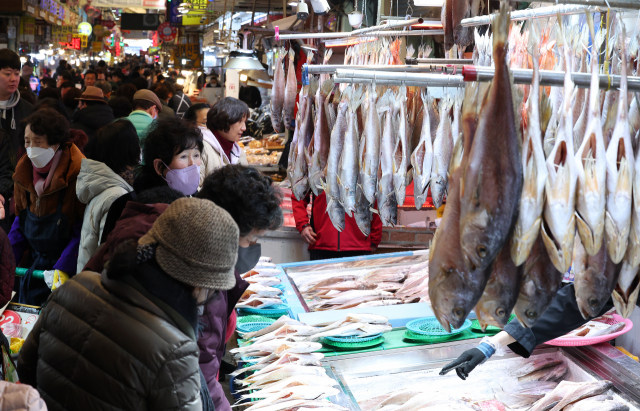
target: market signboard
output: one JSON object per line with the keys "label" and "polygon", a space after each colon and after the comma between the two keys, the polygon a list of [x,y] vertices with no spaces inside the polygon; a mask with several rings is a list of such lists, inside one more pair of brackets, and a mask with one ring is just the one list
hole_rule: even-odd
{"label": "market signboard", "polygon": [[57,26],[52,27],[52,36],[53,42],[58,43],[71,43],[72,41],[73,35],[76,31],[74,27],[70,25],[63,25]]}
{"label": "market signboard", "polygon": [[[177,44],[173,50],[174,60],[174,65],[182,67],[189,66],[195,68],[200,68],[202,59],[201,57],[199,43],[192,43],[188,44]],[[185,59],[185,64],[181,63]]]}
{"label": "market signboard", "polygon": [[136,7],[152,9],[165,9],[165,0],[95,0],[90,3],[94,7],[117,8],[127,8]]}

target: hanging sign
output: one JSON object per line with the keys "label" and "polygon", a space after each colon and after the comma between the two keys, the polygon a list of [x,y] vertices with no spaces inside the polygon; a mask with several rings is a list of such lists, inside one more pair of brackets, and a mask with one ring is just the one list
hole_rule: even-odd
{"label": "hanging sign", "polygon": [[171,26],[169,22],[164,22],[158,26],[157,32],[159,36],[163,41],[167,42],[171,41],[175,39],[177,34],[177,30],[176,28]]}
{"label": "hanging sign", "polygon": [[81,46],[82,48],[86,48],[88,45],[88,36],[86,35],[80,35],[81,42]]}
{"label": "hanging sign", "polygon": [[94,53],[98,53],[102,51],[102,42],[98,41],[99,42],[92,42],[92,50]]}
{"label": "hanging sign", "polygon": [[85,22],[78,24],[78,33],[82,35],[89,36],[92,32],[92,25],[89,23]]}

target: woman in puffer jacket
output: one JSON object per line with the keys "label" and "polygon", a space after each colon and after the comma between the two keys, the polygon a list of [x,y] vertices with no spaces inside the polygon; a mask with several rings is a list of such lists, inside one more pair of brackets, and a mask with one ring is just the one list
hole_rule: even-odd
{"label": "woman in puffer jacket", "polygon": [[133,190],[133,170],[138,165],[140,157],[139,139],[133,124],[128,120],[122,119],[102,127],[85,148],[86,159],[82,160],[81,168],[76,185],[76,191],[79,201],[87,205],[85,210],[80,243],[77,266],[77,272],[81,272],[98,247],[100,239],[111,204],[117,199]]}

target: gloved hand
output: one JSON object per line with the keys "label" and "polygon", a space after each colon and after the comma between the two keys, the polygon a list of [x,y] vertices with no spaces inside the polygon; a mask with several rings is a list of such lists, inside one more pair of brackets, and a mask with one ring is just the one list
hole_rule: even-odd
{"label": "gloved hand", "polygon": [[483,344],[489,347],[489,345],[485,343],[481,343],[479,348],[473,348],[464,352],[454,361],[442,368],[439,375],[444,375],[454,369],[455,369],[457,374],[462,380],[466,380],[470,372],[477,366],[490,358],[493,353],[487,355],[480,349],[484,349],[487,347],[481,347]]}
{"label": "gloved hand", "polygon": [[69,279],[69,275],[64,272],[60,270],[47,270],[43,272],[44,280],[47,285],[52,291],[57,289]]}

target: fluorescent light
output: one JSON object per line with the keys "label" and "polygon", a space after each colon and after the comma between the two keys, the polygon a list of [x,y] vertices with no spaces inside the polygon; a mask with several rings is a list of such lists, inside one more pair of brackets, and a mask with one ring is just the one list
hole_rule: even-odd
{"label": "fluorescent light", "polygon": [[240,81],[244,82],[248,80],[248,76],[244,74],[241,74],[240,77]]}
{"label": "fluorescent light", "polygon": [[414,0],[414,4],[415,6],[426,7],[442,7],[444,3],[444,0]]}
{"label": "fluorescent light", "polygon": [[187,60],[186,59],[182,59],[182,65],[186,65],[187,64]]}
{"label": "fluorescent light", "polygon": [[182,69],[181,74],[186,77],[191,75],[192,73],[192,71],[188,70],[183,70]]}

